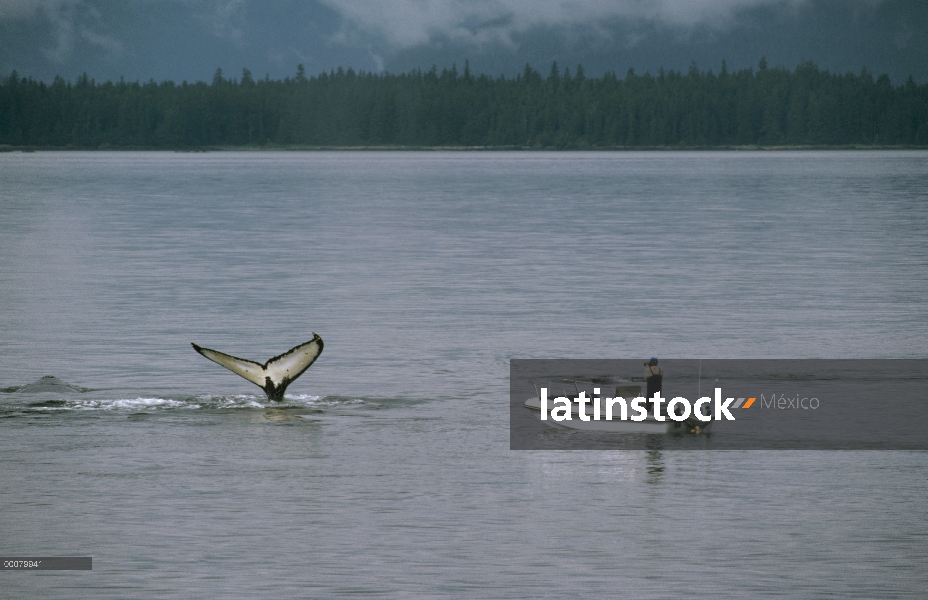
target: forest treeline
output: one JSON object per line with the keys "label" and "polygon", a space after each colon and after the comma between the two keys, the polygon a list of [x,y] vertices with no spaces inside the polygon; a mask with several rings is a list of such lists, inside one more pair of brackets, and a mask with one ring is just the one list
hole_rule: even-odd
{"label": "forest treeline", "polygon": [[376,74],[340,69],[308,78],[301,64],[294,78],[255,80],[246,68],[240,78],[226,78],[219,69],[211,83],[96,82],[85,75],[73,83],[59,78],[50,84],[13,74],[0,80],[0,145],[50,147],[196,148],[222,146],[467,146],[593,148],[681,146],[688,147],[790,145],[838,146],[843,145],[928,146],[928,86],[908,81],[894,87],[886,75],[829,73],[808,62],[794,69],[770,68],[761,60],[758,68],[729,72],[723,63],[719,73],[692,68],[686,73],[670,71],[639,75],[630,69],[623,79],[610,72],[599,78],[586,77],[582,68],[559,70],[555,62],[546,77],[527,65],[521,74],[511,78],[471,74],[469,67],[390,74]]}

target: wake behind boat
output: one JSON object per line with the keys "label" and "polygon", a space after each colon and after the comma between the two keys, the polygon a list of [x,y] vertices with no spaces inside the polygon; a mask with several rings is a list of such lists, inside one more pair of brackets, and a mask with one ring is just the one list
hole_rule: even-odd
{"label": "wake behind boat", "polygon": [[[643,421],[622,420],[615,414],[612,420],[606,420],[607,415],[605,405],[601,406],[599,420],[595,420],[593,406],[587,405],[584,413],[590,417],[588,421],[580,420],[578,404],[571,402],[571,419],[556,421],[550,418],[542,422],[552,427],[589,431],[616,433],[672,434],[693,433],[706,433],[711,427],[711,421],[706,423],[689,420],[681,422],[673,420],[666,416],[664,421],[656,420],[652,411]],[[622,397],[628,400],[642,396],[640,386],[620,386],[614,387],[598,385],[594,388],[592,383],[573,382],[579,396],[581,391],[587,391],[587,397],[593,398],[594,389],[599,389],[601,393],[597,395],[607,398],[614,389],[614,397]],[[535,383],[536,395],[529,398],[523,403],[526,408],[540,412],[541,408],[540,387]],[[552,399],[561,396],[571,398],[567,391],[548,393],[549,406]]]}

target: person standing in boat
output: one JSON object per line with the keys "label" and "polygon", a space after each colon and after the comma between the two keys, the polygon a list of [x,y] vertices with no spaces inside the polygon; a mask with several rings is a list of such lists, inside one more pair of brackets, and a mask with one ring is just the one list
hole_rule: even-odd
{"label": "person standing in boat", "polygon": [[646,397],[649,401],[653,398],[655,394],[662,391],[662,381],[663,373],[662,368],[658,366],[658,358],[652,357],[648,362],[644,363],[645,367],[644,377],[647,387]]}

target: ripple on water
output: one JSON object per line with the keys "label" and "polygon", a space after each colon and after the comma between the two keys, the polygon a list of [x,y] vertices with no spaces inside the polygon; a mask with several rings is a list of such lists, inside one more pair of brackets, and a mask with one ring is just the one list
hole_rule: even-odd
{"label": "ripple on water", "polygon": [[28,398],[17,397],[0,404],[0,416],[8,417],[27,414],[47,414],[59,412],[96,411],[129,411],[133,413],[181,410],[239,410],[270,409],[331,408],[379,404],[360,398],[304,394],[286,395],[283,403],[271,402],[262,396],[254,395],[210,395],[188,396],[141,396],[125,398],[110,398],[62,397],[58,395],[44,394],[49,397],[37,399],[33,396]]}

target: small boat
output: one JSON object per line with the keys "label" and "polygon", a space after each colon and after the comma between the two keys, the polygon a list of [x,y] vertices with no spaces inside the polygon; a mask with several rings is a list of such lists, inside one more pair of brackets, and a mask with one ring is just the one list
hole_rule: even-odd
{"label": "small boat", "polygon": [[[572,419],[559,421],[548,418],[544,423],[556,428],[615,433],[676,434],[690,433],[695,434],[707,432],[711,426],[711,421],[705,423],[691,418],[682,422],[673,420],[666,416],[664,421],[658,421],[651,412],[643,421],[622,420],[615,414],[613,420],[606,420],[606,413],[604,402],[600,410],[600,420],[594,420],[592,401],[585,406],[585,414],[591,418],[587,421],[581,420],[579,416],[579,406],[572,401]],[[617,386],[613,397],[622,397],[629,400],[642,396],[640,386]],[[540,389],[535,383],[536,395],[527,399],[524,404],[526,408],[541,412]],[[571,397],[566,393],[548,393],[549,410],[553,399],[557,397]],[[597,385],[606,394],[597,394],[604,398],[609,396],[609,387]],[[579,382],[574,382],[578,396],[581,390]],[[594,384],[584,382],[584,389]],[[588,392],[587,397],[593,397],[589,390],[583,390]]]}

